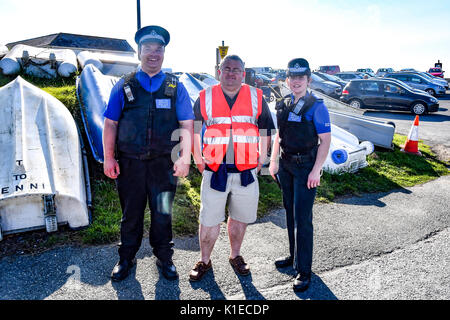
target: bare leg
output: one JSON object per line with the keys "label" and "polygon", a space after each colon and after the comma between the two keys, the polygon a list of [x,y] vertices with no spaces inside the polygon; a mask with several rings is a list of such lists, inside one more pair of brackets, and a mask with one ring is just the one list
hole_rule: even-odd
{"label": "bare leg", "polygon": [[220,224],[216,226],[210,227],[205,226],[200,223],[199,230],[199,235],[201,255],[201,259],[205,264],[209,264],[211,254],[215,244],[220,232]]}
{"label": "bare leg", "polygon": [[239,222],[239,221],[228,218],[228,234],[230,242],[231,248],[231,253],[230,257],[233,259],[237,256],[239,256],[241,247],[244,237],[247,225],[246,223]]}

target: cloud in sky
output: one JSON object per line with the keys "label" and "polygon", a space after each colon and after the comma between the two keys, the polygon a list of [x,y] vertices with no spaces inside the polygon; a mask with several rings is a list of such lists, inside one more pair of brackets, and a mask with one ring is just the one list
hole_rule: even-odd
{"label": "cloud in sky", "polygon": [[[223,41],[230,46],[229,53],[240,54],[249,66],[268,66],[284,68],[289,60],[295,57],[306,57],[314,68],[324,64],[339,64],[344,70],[353,70],[359,67],[370,67],[374,69],[381,67],[413,67],[423,70],[431,66],[439,59],[446,65],[450,63],[450,18],[450,9],[446,1],[430,0],[425,3],[417,0],[408,1],[328,0],[259,0],[234,0],[222,1],[210,0],[172,1],[168,2],[148,0],[141,0],[142,25],[157,24],[166,27],[171,34],[171,42],[167,48],[164,66],[183,71],[200,71],[213,72],[215,61],[215,48]],[[0,5],[0,44],[60,32],[66,32],[127,39],[134,48],[134,34],[136,30],[136,0],[87,1],[23,0],[19,1],[1,0]]]}

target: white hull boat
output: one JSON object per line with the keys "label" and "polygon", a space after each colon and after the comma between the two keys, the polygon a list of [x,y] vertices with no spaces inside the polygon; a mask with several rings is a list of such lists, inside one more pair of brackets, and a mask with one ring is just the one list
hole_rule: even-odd
{"label": "white hull boat", "polygon": [[1,234],[8,234],[44,228],[49,232],[57,231],[58,225],[67,224],[73,229],[84,227],[90,223],[90,193],[87,163],[82,155],[79,134],[75,121],[66,107],[56,98],[25,81],[20,76],[0,89],[0,159],[0,220]]}

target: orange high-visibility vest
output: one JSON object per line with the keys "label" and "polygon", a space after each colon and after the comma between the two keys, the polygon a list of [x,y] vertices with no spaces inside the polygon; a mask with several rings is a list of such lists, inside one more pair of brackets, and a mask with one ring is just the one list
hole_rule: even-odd
{"label": "orange high-visibility vest", "polygon": [[203,137],[203,156],[212,163],[207,165],[214,171],[217,171],[226,153],[231,138],[233,142],[235,160],[235,165],[239,171],[256,168],[258,161],[259,132],[257,122],[262,110],[262,90],[243,84],[239,92],[236,100],[231,110],[226,100],[220,84],[219,84],[200,91],[200,110],[206,125],[206,130]]}

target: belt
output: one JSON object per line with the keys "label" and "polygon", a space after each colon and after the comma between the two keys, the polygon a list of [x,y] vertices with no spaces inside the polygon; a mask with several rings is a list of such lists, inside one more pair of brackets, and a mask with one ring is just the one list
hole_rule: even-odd
{"label": "belt", "polygon": [[314,161],[315,159],[316,158],[309,154],[290,154],[283,152],[281,152],[281,159],[286,160],[292,162],[301,163],[305,163]]}

